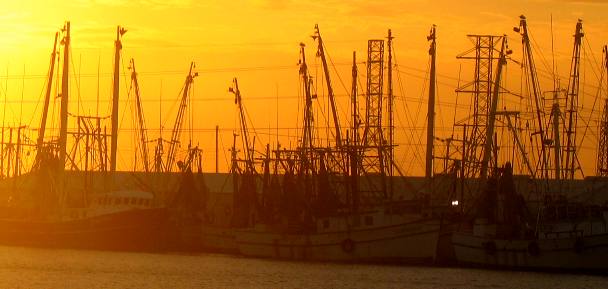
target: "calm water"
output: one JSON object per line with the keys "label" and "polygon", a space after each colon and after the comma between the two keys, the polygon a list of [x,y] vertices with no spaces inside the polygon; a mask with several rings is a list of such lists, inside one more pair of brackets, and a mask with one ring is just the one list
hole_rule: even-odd
{"label": "calm water", "polygon": [[608,277],[580,275],[513,272],[464,269],[394,266],[303,263],[251,259],[215,254],[187,255],[108,252],[40,249],[13,247],[0,247],[0,288],[83,288],[87,289],[102,288],[608,288]]}

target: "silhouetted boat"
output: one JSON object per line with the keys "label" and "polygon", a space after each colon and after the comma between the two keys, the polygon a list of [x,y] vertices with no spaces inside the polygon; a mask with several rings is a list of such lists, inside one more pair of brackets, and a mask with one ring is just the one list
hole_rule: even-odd
{"label": "silhouetted boat", "polygon": [[[107,134],[101,124],[107,117],[75,115],[78,121],[78,130],[68,132],[67,125],[68,114],[70,47],[70,23],[66,22],[62,30],[63,60],[59,135],[57,139],[45,140],[45,131],[51,95],[59,33],[55,34],[55,44],[53,48],[40,129],[36,146],[36,157],[30,171],[24,175],[19,174],[21,137],[19,128],[16,143],[2,143],[4,145],[17,147],[16,153],[12,155],[15,168],[11,177],[2,180],[4,198],[0,215],[0,244],[49,247],[147,251],[165,250],[176,241],[176,227],[172,222],[168,206],[149,189],[141,190],[142,185],[128,187],[125,183],[141,181],[132,176],[124,177],[130,173],[116,173],[117,132],[118,128],[118,74],[122,36],[127,30],[118,26],[116,34],[115,77],[112,116],[112,134]],[[68,133],[74,137],[74,146],[70,151],[67,144]],[[111,137],[111,153],[108,161],[108,137]]]}
{"label": "silhouetted boat", "polygon": [[167,209],[154,205],[151,194],[143,192],[127,191],[120,191],[106,194],[95,199],[91,206],[83,208],[66,208],[56,215],[41,216],[29,211],[21,211],[11,208],[4,208],[3,216],[0,220],[0,243],[6,245],[92,249],[145,251],[155,251],[167,249],[170,235]]}
{"label": "silhouetted boat", "polygon": [[[394,194],[402,197],[408,193],[404,185],[396,185],[396,180],[402,180],[392,175],[394,170],[392,134],[387,140],[382,136],[385,125],[380,120],[385,109],[389,110],[388,123],[392,122],[392,110],[379,104],[384,96],[381,83],[384,57],[384,40],[370,40],[368,60],[368,102],[378,102],[365,106],[369,119],[365,128],[359,128],[358,110],[356,106],[356,63],[353,58],[353,118],[351,132],[345,140],[340,131],[322,41],[316,26],[314,39],[319,42],[317,55],[321,57],[328,85],[330,106],[334,112],[334,144],[318,145],[314,139],[313,98],[303,45],[301,44],[300,72],[305,98],[303,128],[298,147],[292,149],[278,148],[272,152],[267,144],[266,152],[255,158],[248,135],[247,124],[238,83],[235,78],[231,87],[239,112],[244,158],[238,159],[235,144],[232,149],[233,199],[232,231],[215,228],[208,231],[210,244],[223,238],[231,241],[221,245],[235,246],[239,253],[246,256],[300,260],[327,261],[433,263],[439,236],[440,221],[426,213],[429,204],[420,199],[402,200],[392,199]],[[391,66],[391,35],[389,29],[389,77]],[[393,100],[389,92],[389,104]],[[202,231],[206,234],[205,225]]]}
{"label": "silhouetted boat", "polygon": [[421,263],[431,264],[434,260],[439,232],[439,223],[437,219],[425,218],[418,214],[398,214],[379,209],[375,211],[348,214],[316,218],[312,228],[305,229],[289,228],[282,229],[261,224],[250,228],[235,230],[236,242],[239,252],[246,256],[298,260],[368,262]]}
{"label": "silhouetted boat", "polygon": [[608,207],[596,205],[585,205],[574,202],[569,202],[564,198],[556,200],[546,199],[539,210],[537,218],[531,216],[523,199],[520,195],[506,188],[513,188],[507,183],[512,182],[508,170],[496,181],[492,180],[482,195],[476,212],[482,212],[472,219],[471,224],[462,226],[453,232],[451,241],[456,259],[460,264],[484,267],[518,269],[573,270],[604,272],[608,267],[606,260],[608,256]]}

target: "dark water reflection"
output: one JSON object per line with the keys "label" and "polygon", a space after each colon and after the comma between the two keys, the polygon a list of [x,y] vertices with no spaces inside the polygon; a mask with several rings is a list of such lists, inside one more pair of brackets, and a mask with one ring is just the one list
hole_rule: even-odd
{"label": "dark water reflection", "polygon": [[88,289],[101,288],[515,288],[606,288],[608,284],[608,277],[580,275],[497,271],[451,268],[305,263],[252,259],[214,254],[188,255],[110,252],[38,249],[14,247],[0,247],[0,288],[84,288]]}

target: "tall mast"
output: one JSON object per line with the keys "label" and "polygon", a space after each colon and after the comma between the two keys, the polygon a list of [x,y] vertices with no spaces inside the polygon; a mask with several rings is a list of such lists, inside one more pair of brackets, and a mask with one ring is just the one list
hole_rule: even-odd
{"label": "tall mast", "polygon": [[352,77],[352,89],[351,93],[352,111],[352,142],[350,155],[351,185],[351,207],[352,211],[356,211],[358,206],[358,190],[359,171],[358,173],[359,165],[359,137],[358,133],[359,125],[359,120],[357,102],[357,75],[358,73],[356,63],[356,52],[353,50]]}
{"label": "tall mast", "polygon": [[541,99],[541,91],[538,80],[530,42],[527,25],[526,18],[524,15],[520,15],[520,26],[513,29],[517,32],[521,32],[523,48],[527,63],[528,76],[532,85],[532,90],[536,113],[536,116],[538,124],[538,134],[540,135],[541,153],[541,178],[546,179],[548,178],[548,166],[545,130],[544,132],[545,121],[543,117],[543,109],[540,104],[539,100]]}
{"label": "tall mast", "polygon": [[428,179],[432,178],[433,174],[433,165],[434,143],[434,139],[435,103],[436,74],[436,27],[434,24],[431,29],[430,34],[426,39],[431,42],[429,52],[431,58],[430,75],[429,92],[428,107],[427,118],[428,116],[427,125],[427,132],[425,177]]}
{"label": "tall mast", "polygon": [[193,80],[199,73],[193,73],[193,69],[195,68],[195,63],[191,62],[188,75],[185,81],[182,93],[182,97],[174,125],[172,131],[172,136],[170,142],[165,165],[165,171],[171,171],[173,164],[175,160],[175,151],[178,143],[180,142],[181,128],[185,114],[188,102],[188,98]]}
{"label": "tall mast", "polygon": [[574,179],[576,157],[576,135],[577,113],[579,85],[580,63],[580,48],[584,34],[582,30],[582,20],[579,19],[576,25],[576,28],[574,36],[574,46],[571,64],[570,77],[567,94],[567,103],[566,112],[568,115],[568,126],[566,132],[566,142],[565,153],[566,155],[564,167],[564,177],[567,179]]}
{"label": "tall mast", "polygon": [[304,123],[303,132],[302,147],[306,150],[310,150],[313,146],[313,124],[312,101],[312,97],[310,87],[310,80],[308,75],[308,71],[305,56],[305,45],[302,43],[300,43],[301,49],[301,53],[300,68],[299,72],[302,78],[304,88],[305,96],[305,100]]}
{"label": "tall mast", "polygon": [[388,93],[387,97],[388,125],[388,156],[386,160],[387,166],[388,176],[391,177],[389,181],[389,191],[392,196],[393,184],[393,155],[394,135],[393,112],[393,97],[392,74],[392,41],[394,38],[391,33],[391,29],[388,29],[387,43],[388,53],[387,59],[388,61],[387,66],[388,70],[387,75],[387,86]]}
{"label": "tall mast", "polygon": [[498,99],[503,66],[506,64],[506,55],[510,53],[506,49],[506,36],[502,38],[502,42],[498,64],[496,75],[493,86],[492,100],[490,110],[488,116],[488,124],[486,132],[486,136],[484,146],[483,157],[481,167],[480,175],[482,179],[487,178],[488,169],[490,157],[492,153],[492,147],[494,143],[494,134],[495,128],[496,114],[498,103]]}
{"label": "tall mast", "polygon": [[341,138],[341,134],[338,115],[336,107],[335,99],[330,77],[329,70],[324,50],[324,45],[319,30],[318,25],[315,25],[315,33],[312,37],[318,41],[318,47],[317,56],[321,57],[324,73],[328,91],[330,106],[334,123],[336,146],[340,147],[342,145]]}
{"label": "tall mast", "polygon": [[558,91],[553,91],[553,102],[551,114],[552,119],[552,123],[554,135],[554,153],[555,179],[558,180],[562,178],[561,169],[561,152],[560,121],[561,111],[558,98]]}
{"label": "tall mast", "polygon": [[139,138],[141,149],[142,161],[144,166],[145,172],[149,172],[148,149],[147,147],[148,141],[146,133],[146,129],[145,120],[141,103],[140,91],[138,82],[136,69],[134,59],[131,59],[130,64],[130,68],[132,69],[131,76],[132,84],[135,91],[135,96],[136,114],[138,122],[138,126],[137,134],[139,134]]}
{"label": "tall mast", "polygon": [[56,33],[54,42],[49,71],[47,82],[47,85],[42,116],[40,129],[37,142],[37,148],[39,151],[42,147],[44,139],[48,114],[48,109],[50,101],[50,96],[52,88],[52,84],[56,57],[57,42],[59,34],[60,33]]}
{"label": "tall mast", "polygon": [[117,25],[115,48],[114,68],[113,81],[113,95],[112,99],[111,132],[111,146],[110,171],[115,173],[116,167],[117,142],[118,138],[118,122],[119,106],[119,86],[120,88],[119,77],[120,53],[122,48],[121,37],[127,30]]}
{"label": "tall mast", "polygon": [[357,82],[358,72],[356,62],[356,53],[357,52],[353,51],[352,74],[351,100],[352,110],[352,141],[355,148],[357,148],[359,140],[358,129],[359,131],[359,120],[357,100],[358,95],[357,90],[358,89]]}
{"label": "tall mast", "polygon": [[242,103],[242,99],[238,85],[238,83],[236,76],[233,80],[233,86],[228,89],[235,95],[235,102],[237,105],[239,110],[239,114],[242,140],[245,152],[246,160],[246,165],[245,170],[249,173],[253,172],[253,155],[250,149],[248,134],[247,125],[244,111]]}
{"label": "tall mast", "polygon": [[[603,49],[604,57],[604,75],[606,78],[606,82],[605,101],[604,105],[601,119],[600,124],[599,141],[598,150],[597,173],[598,176],[608,176],[608,46],[605,45]],[[601,90],[601,84],[600,87]]]}
{"label": "tall mast", "polygon": [[62,42],[64,46],[62,77],[61,105],[60,122],[59,149],[59,169],[64,171],[67,151],[67,126],[68,110],[69,88],[69,62],[70,40],[70,23],[68,20],[63,28],[64,36]]}

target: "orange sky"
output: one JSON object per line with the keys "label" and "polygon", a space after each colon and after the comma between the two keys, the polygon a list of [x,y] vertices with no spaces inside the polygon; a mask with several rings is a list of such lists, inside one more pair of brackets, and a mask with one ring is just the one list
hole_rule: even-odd
{"label": "orange sky", "polygon": [[[255,1],[120,0],[32,1],[25,0],[4,3],[0,15],[0,97],[7,96],[5,125],[23,123],[39,127],[40,108],[54,33],[69,19],[72,24],[72,69],[70,110],[74,113],[94,114],[98,90],[101,101],[100,115],[109,114],[113,49],[116,25],[125,26],[128,30],[123,39],[123,67],[126,74],[129,58],[136,58],[150,139],[158,137],[158,128],[163,122],[166,134],[173,124],[178,94],[191,60],[196,62],[199,77],[195,79],[193,106],[194,141],[205,150],[204,171],[214,171],[214,127],[221,126],[220,170],[225,170],[233,131],[238,128],[233,96],[227,91],[233,77],[238,77],[245,105],[258,135],[258,147],[274,139],[277,118],[282,137],[282,145],[295,144],[298,104],[301,98],[298,81],[299,42],[307,44],[307,58],[321,98],[325,95],[319,59],[314,58],[316,44],[309,38],[318,22],[332,63],[332,79],[340,107],[340,117],[346,127],[349,111],[347,103],[350,86],[350,64],[353,50],[357,51],[361,84],[365,84],[364,67],[367,39],[385,38],[388,27],[393,30],[396,60],[400,71],[395,87],[399,115],[396,120],[399,149],[397,161],[408,174],[421,174],[424,163],[425,81],[428,60],[426,36],[432,23],[438,26],[438,137],[448,137],[451,133],[459,65],[463,64],[461,78],[463,83],[470,80],[473,73],[467,63],[456,59],[456,55],[472,47],[465,34],[507,34],[516,59],[521,58],[520,36],[512,31],[522,13],[527,16],[532,36],[548,62],[551,58],[550,20],[552,15],[557,68],[564,84],[567,80],[574,28],[577,19],[584,19],[586,68],[581,80],[585,94],[584,105],[592,105],[597,88],[597,77],[591,68],[601,60],[601,46],[608,41],[607,2],[599,0],[463,1],[380,0],[374,1],[259,0]],[[122,112],[119,169],[132,168],[131,106],[127,101],[128,77],[121,77]],[[582,163],[587,175],[595,169],[593,150],[597,137],[591,136],[586,144],[589,160]],[[517,65],[511,62],[508,72],[513,72],[512,79],[517,79]],[[550,90],[548,79],[543,79],[543,90]],[[459,108],[458,116],[464,116],[467,108]],[[545,71],[539,57],[537,66]],[[461,95],[460,104],[468,102]]]}

